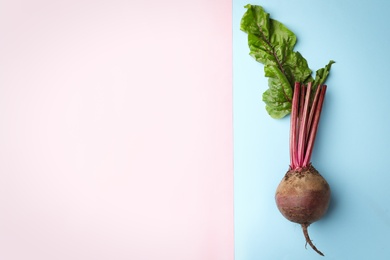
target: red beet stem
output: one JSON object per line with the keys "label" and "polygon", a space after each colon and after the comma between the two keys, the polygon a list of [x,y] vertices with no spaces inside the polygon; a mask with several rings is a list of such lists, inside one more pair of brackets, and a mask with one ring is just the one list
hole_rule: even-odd
{"label": "red beet stem", "polygon": [[310,245],[314,251],[315,251],[322,256],[324,256],[324,254],[315,247],[311,240],[309,236],[308,231],[309,224],[301,224],[302,229],[306,240],[306,243]]}
{"label": "red beet stem", "polygon": [[299,165],[302,165],[303,163],[304,158],[305,154],[306,138],[307,127],[307,123],[309,111],[310,96],[312,83],[311,85],[311,81],[306,88],[306,92],[304,88],[302,88],[302,93],[305,93],[304,100],[300,99],[304,102],[302,106],[302,110],[300,116],[300,124],[299,128],[297,152]]}
{"label": "red beet stem", "polygon": [[294,86],[294,91],[292,103],[290,130],[290,169],[300,169],[308,167],[311,162],[311,157],[316,136],[321,113],[327,86],[325,85],[319,85],[316,90],[313,100],[311,101],[312,83],[308,83],[308,86],[302,85],[297,81]]}
{"label": "red beet stem", "polygon": [[306,151],[305,158],[303,162],[303,166],[307,166],[310,162],[313,149],[316,136],[321,113],[324,99],[326,91],[327,86],[322,84],[319,96],[318,102],[315,107],[311,109],[315,109],[314,116],[311,128],[310,129],[310,133],[308,139]]}
{"label": "red beet stem", "polygon": [[309,117],[307,124],[308,127],[306,136],[306,140],[308,139],[312,124],[313,116],[314,118],[315,108],[318,102],[320,90],[321,88],[319,84],[317,87],[316,85],[316,90],[311,107]]}
{"label": "red beet stem", "polygon": [[296,137],[297,127],[298,114],[299,104],[298,104],[300,93],[300,83],[296,82],[294,87],[294,91],[292,103],[292,107],[290,123],[290,168],[295,169],[298,163],[296,155],[297,152],[296,147],[296,141],[297,135]]}

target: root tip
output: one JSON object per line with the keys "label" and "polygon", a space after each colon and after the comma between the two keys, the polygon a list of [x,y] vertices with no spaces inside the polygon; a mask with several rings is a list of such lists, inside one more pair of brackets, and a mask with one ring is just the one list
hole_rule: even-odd
{"label": "root tip", "polygon": [[306,243],[305,248],[307,244],[309,244],[313,250],[319,254],[319,255],[324,256],[324,254],[315,247],[310,238],[308,232],[308,226],[311,224],[301,224],[302,229],[306,240]]}

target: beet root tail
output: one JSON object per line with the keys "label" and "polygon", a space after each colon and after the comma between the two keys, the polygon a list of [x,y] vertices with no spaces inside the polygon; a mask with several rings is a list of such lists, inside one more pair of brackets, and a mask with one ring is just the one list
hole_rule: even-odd
{"label": "beet root tail", "polygon": [[309,244],[313,250],[319,254],[319,255],[324,256],[324,254],[315,247],[310,238],[308,232],[308,228],[310,224],[301,224],[302,229],[306,240],[306,244]]}

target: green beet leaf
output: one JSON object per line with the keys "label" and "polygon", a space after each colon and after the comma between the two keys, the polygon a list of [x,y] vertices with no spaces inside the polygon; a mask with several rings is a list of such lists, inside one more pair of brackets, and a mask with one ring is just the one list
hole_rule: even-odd
{"label": "green beet leaf", "polygon": [[[313,81],[312,72],[305,58],[299,52],[295,52],[294,49],[297,39],[294,33],[281,23],[271,18],[269,14],[260,6],[247,4],[245,7],[247,10],[244,14],[241,20],[241,30],[248,34],[248,45],[250,50],[249,54],[257,61],[264,64],[265,77],[269,77],[268,84],[268,88],[263,94],[263,100],[266,105],[266,109],[270,116],[277,119],[285,117],[291,112],[293,89],[295,82],[307,83]],[[326,67],[317,71],[315,83],[322,83],[326,80],[333,60]]]}
{"label": "green beet leaf", "polygon": [[325,66],[325,67],[320,69],[316,71],[316,76],[314,82],[314,86],[322,85],[325,81],[329,74],[332,64],[336,63],[332,60]]}
{"label": "green beet leaf", "polygon": [[269,87],[263,94],[263,100],[266,105],[266,109],[270,116],[277,119],[281,118],[289,114],[291,110],[293,92],[289,82],[285,75],[279,70],[277,66],[271,65],[265,65],[264,69],[265,71],[265,76],[269,77],[268,82]]}

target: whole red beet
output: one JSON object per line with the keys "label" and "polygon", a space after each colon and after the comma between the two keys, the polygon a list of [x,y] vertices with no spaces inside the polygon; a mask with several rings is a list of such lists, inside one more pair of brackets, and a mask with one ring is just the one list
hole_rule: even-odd
{"label": "whole red beet", "polygon": [[307,242],[318,254],[323,255],[311,242],[307,230],[309,225],[322,217],[328,209],[330,197],[330,188],[326,181],[311,164],[311,157],[316,137],[327,86],[324,84],[330,72],[331,66],[335,63],[332,59],[324,68],[318,69],[312,78],[312,71],[308,66],[307,61],[297,52],[293,51],[296,41],[296,36],[280,22],[270,18],[269,14],[260,6],[247,4],[247,10],[241,20],[240,28],[248,34],[248,44],[250,48],[250,55],[264,65],[265,76],[269,78],[268,84],[269,88],[263,94],[263,100],[266,104],[266,109],[270,116],[277,119],[282,118],[290,113],[290,166],[288,171],[276,191],[276,203],[281,213],[289,220],[301,224]]}

